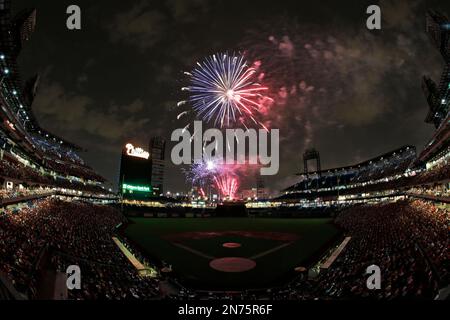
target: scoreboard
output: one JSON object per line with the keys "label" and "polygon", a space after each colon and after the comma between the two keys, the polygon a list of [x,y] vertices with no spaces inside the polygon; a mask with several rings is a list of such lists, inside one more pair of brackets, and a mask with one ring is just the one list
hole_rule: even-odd
{"label": "scoreboard", "polygon": [[143,200],[152,196],[151,177],[151,162],[149,153],[140,147],[136,147],[129,142],[122,151],[119,184],[119,191],[124,199],[137,200]]}

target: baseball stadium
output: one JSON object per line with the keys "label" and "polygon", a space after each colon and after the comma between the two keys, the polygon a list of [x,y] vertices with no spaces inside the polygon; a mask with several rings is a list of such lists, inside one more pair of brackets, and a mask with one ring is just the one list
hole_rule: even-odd
{"label": "baseball stadium", "polygon": [[[299,62],[291,58],[290,67],[276,62],[287,57],[267,54],[265,59],[257,59],[262,50],[257,36],[250,32],[241,44],[256,49],[246,51],[218,50],[211,54],[206,49],[183,59],[186,69],[173,71],[179,78],[170,80],[173,87],[160,104],[168,107],[151,113],[151,121],[144,117],[145,107],[138,101],[126,107],[117,88],[94,90],[109,95],[103,102],[112,106],[103,113],[93,108],[93,99],[75,93],[123,71],[118,64],[97,76],[81,76],[104,61],[121,59],[114,51],[103,50],[97,33],[94,38],[100,56],[78,69],[77,79],[72,79],[70,62],[64,61],[60,70],[64,81],[74,81],[72,89],[65,93],[63,86],[51,82],[52,66],[22,82],[22,64],[26,70],[49,57],[39,52],[41,43],[46,46],[45,29],[39,32],[40,10],[18,8],[24,1],[0,0],[0,300],[278,300],[392,300],[401,299],[448,300],[450,291],[449,229],[450,205],[450,20],[444,13],[429,9],[420,16],[422,30],[414,30],[434,49],[433,63],[439,65],[440,79],[436,83],[428,75],[422,78],[422,110],[407,122],[427,129],[404,135],[402,120],[398,120],[400,144],[392,148],[389,140],[363,154],[358,138],[378,129],[358,123],[358,132],[346,139],[350,150],[338,152],[331,143],[318,148],[309,143],[299,147],[294,143],[308,136],[308,124],[303,135],[293,135],[294,144],[285,150],[298,159],[280,157],[280,169],[293,163],[283,186],[272,184],[276,177],[258,175],[261,166],[227,165],[205,158],[192,164],[178,167],[171,162],[169,145],[174,141],[166,131],[154,127],[170,127],[176,120],[182,136],[191,129],[192,120],[201,120],[217,130],[224,130],[237,123],[239,128],[255,127],[263,132],[272,130],[283,115],[292,120],[295,113],[282,111],[294,98],[300,114],[309,102],[313,113],[312,92],[322,96],[330,93],[304,81],[294,89],[273,90],[276,84],[299,76],[293,71]],[[146,42],[138,35],[141,4],[127,14],[118,12],[114,21],[121,26],[130,26],[126,21],[132,16],[135,22],[130,31],[124,27],[114,31],[108,41],[114,46],[137,46],[136,55],[168,45],[163,37]],[[168,19],[155,19],[162,25],[173,23],[181,35],[185,24],[192,23],[182,7]],[[166,71],[150,77],[164,84],[172,70],[170,65],[158,66],[175,57],[162,52],[151,64]],[[294,46],[302,41],[290,35],[276,45],[279,50],[294,55]],[[313,47],[334,46],[333,57],[341,52],[334,39],[302,46],[303,50],[314,53]],[[139,82],[131,74],[149,66],[141,65],[136,69],[131,67],[119,84],[131,92],[127,82]],[[336,117],[331,134],[340,141],[341,130]],[[200,40],[170,51],[189,50],[204,42]],[[381,283],[371,279],[373,266],[381,272]],[[422,74],[407,74],[419,88]],[[203,11],[195,6],[195,13],[211,15],[217,8]],[[145,87],[149,94],[158,95],[162,89]],[[229,32],[215,30],[213,23],[210,27],[225,39]],[[174,187],[175,174],[181,175],[182,182]],[[355,60],[358,54],[352,51],[344,55]],[[308,123],[309,118],[302,115],[296,121]],[[82,48],[82,37],[71,40]],[[92,150],[100,138],[105,139],[99,148]],[[322,58],[331,64],[331,51]],[[162,0],[166,13],[173,8]],[[359,112],[341,112],[356,118]],[[75,266],[82,276],[69,272]],[[80,128],[88,128],[84,137]]]}

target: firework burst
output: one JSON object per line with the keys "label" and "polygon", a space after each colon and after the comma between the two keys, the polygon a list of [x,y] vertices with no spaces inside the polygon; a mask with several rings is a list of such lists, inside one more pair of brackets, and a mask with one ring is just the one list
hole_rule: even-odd
{"label": "firework burst", "polygon": [[257,120],[257,115],[261,107],[261,103],[264,98],[263,93],[269,89],[263,86],[257,82],[255,67],[249,66],[243,56],[239,55],[217,54],[207,58],[202,63],[198,62],[196,68],[191,72],[184,73],[190,77],[190,85],[181,89],[190,93],[188,101],[180,101],[179,106],[189,101],[197,115],[207,122],[213,122],[215,126],[227,127],[233,124],[240,123],[246,127],[251,123],[256,124],[265,128],[263,124]]}
{"label": "firework burst", "polygon": [[222,169],[221,165],[215,160],[210,159],[208,160],[204,160],[198,163],[193,163],[190,167],[185,173],[188,180],[193,184],[197,184],[201,186],[211,181],[213,176],[221,173]]}
{"label": "firework burst", "polygon": [[238,171],[243,169],[236,165],[225,165],[214,159],[209,159],[201,162],[192,164],[185,172],[187,180],[201,188],[208,186],[213,185],[222,198],[226,198],[231,200],[235,199],[239,186],[239,182]]}
{"label": "firework burst", "polygon": [[219,176],[214,176],[214,180],[217,188],[220,192],[223,198],[227,198],[230,200],[234,200],[238,189],[239,183],[238,179],[234,176],[227,173]]}

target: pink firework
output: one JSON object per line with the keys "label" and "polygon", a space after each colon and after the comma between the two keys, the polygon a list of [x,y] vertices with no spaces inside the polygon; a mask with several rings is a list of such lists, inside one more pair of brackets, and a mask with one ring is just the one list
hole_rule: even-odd
{"label": "pink firework", "polygon": [[228,174],[226,174],[222,176],[214,176],[214,180],[217,188],[220,192],[223,198],[227,198],[231,200],[235,198],[236,193],[238,189],[239,183],[237,178]]}

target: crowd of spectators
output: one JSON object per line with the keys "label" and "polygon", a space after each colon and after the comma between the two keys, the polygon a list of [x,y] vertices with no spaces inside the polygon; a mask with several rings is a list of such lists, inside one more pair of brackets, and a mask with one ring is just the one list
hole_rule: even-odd
{"label": "crowd of spectators", "polygon": [[297,189],[293,187],[288,190],[291,192],[284,195],[278,199],[294,199],[309,198],[313,199],[319,197],[329,197],[338,195],[349,195],[373,192],[389,190],[398,190],[410,188],[416,186],[431,184],[450,180],[450,165],[441,165],[431,169],[418,172],[414,174],[404,175],[403,173],[400,177],[389,179],[382,179],[375,183],[369,183],[358,185],[353,185],[351,182],[346,188],[342,183],[340,189],[325,189],[321,190],[319,186],[313,183],[308,184],[308,188],[303,187],[307,184],[303,183],[301,184],[304,189]]}
{"label": "crowd of spectators", "polygon": [[6,177],[18,180],[25,181],[31,181],[36,183],[47,184],[51,184],[53,179],[51,177],[41,174],[36,170],[30,167],[24,165],[15,160],[9,159],[3,158],[5,159],[0,160],[0,176]]}
{"label": "crowd of spectators", "polygon": [[[371,205],[362,205],[344,208],[335,218],[335,222],[351,240],[328,269],[321,271],[317,277],[309,278],[305,276],[297,279],[283,288],[257,292],[242,292],[238,295],[197,293],[182,287],[180,294],[171,296],[176,299],[218,298],[249,299],[338,299],[361,298],[389,299],[406,298],[434,298],[440,289],[449,285],[450,275],[449,253],[450,241],[448,236],[450,217],[448,208],[421,200],[401,200]],[[31,208],[24,208],[18,211],[0,214],[0,271],[7,274],[20,292],[27,292],[32,298],[36,293],[36,278],[33,269],[40,251],[44,247],[48,248],[50,264],[54,270],[64,273],[68,265],[79,265],[83,272],[83,289],[69,291],[69,299],[152,299],[161,297],[159,278],[141,277],[112,240],[118,224],[124,222],[124,217],[111,207],[74,202],[65,202],[53,199],[35,201]],[[366,268],[371,265],[378,265],[381,271],[381,290],[368,290],[366,283],[367,279]],[[144,264],[151,264],[127,242],[124,238],[123,242]]]}
{"label": "crowd of spectators", "polygon": [[80,158],[78,154],[71,149],[63,146],[55,141],[51,141],[50,139],[46,139],[38,135],[34,135],[31,137],[36,147],[38,147],[39,151],[45,154],[50,155],[54,158],[81,165],[84,165],[84,161]]}
{"label": "crowd of spectators", "polygon": [[442,162],[441,164],[429,170],[424,171],[417,175],[413,181],[412,184],[422,184],[446,180],[450,179],[450,164],[446,162]]}
{"label": "crowd of spectators", "polygon": [[27,197],[31,196],[44,195],[48,194],[52,192],[52,189],[48,188],[41,188],[27,189],[23,188],[21,189],[16,188],[12,189],[0,189],[0,203],[2,203],[2,200],[9,199],[15,199]]}
{"label": "crowd of spectators", "polygon": [[[84,183],[74,179],[70,180],[66,178],[51,176],[29,166],[26,166],[17,161],[12,158],[5,158],[0,161],[0,177],[5,177],[25,182],[47,186],[51,186],[70,189],[93,192],[104,192],[104,189],[97,185]],[[88,178],[94,178],[98,175],[88,174]],[[78,172],[82,177],[81,172]]]}
{"label": "crowd of spectators", "polygon": [[447,185],[434,185],[436,186],[432,186],[422,187],[423,186],[414,187],[408,190],[408,193],[411,194],[428,196],[446,198],[450,197],[450,187],[449,189]]}
{"label": "crowd of spectators", "polygon": [[407,150],[406,152],[402,152],[397,154],[394,154],[389,157],[380,159],[374,163],[366,165],[357,171],[357,173],[351,180],[352,183],[358,183],[370,181],[376,181],[383,178],[393,176],[400,175],[408,169],[415,157],[415,153],[411,150]]}
{"label": "crowd of spectators", "polygon": [[46,166],[50,169],[61,174],[68,176],[80,177],[86,180],[102,181],[103,183],[104,178],[97,174],[90,168],[85,165],[78,165],[53,161],[46,161]]}
{"label": "crowd of spectators", "polygon": [[[448,209],[438,207],[428,202],[417,200],[409,201],[405,200],[394,203],[358,206],[346,210],[337,217],[336,223],[345,229],[348,235],[352,237],[350,242],[328,271],[321,273],[314,285],[316,295],[329,298],[369,297],[386,299],[411,297],[416,298],[434,298],[440,288],[449,284],[449,244],[448,227],[450,218]],[[368,290],[366,284],[367,277],[366,268],[373,264],[381,268],[382,285],[380,290]]]}
{"label": "crowd of spectators", "polygon": [[72,264],[79,265],[83,274],[83,281],[82,290],[69,291],[69,299],[147,299],[157,296],[159,292],[158,281],[152,278],[142,278],[125,257],[112,240],[116,225],[123,222],[123,216],[113,208],[83,203],[47,199],[36,202],[32,208],[24,208],[16,212],[7,212],[0,215],[0,271],[8,275],[16,288],[21,292],[26,293],[32,298],[37,294],[37,273],[33,271],[40,252],[44,247],[48,248],[50,264],[56,270],[65,273],[67,267]]}

